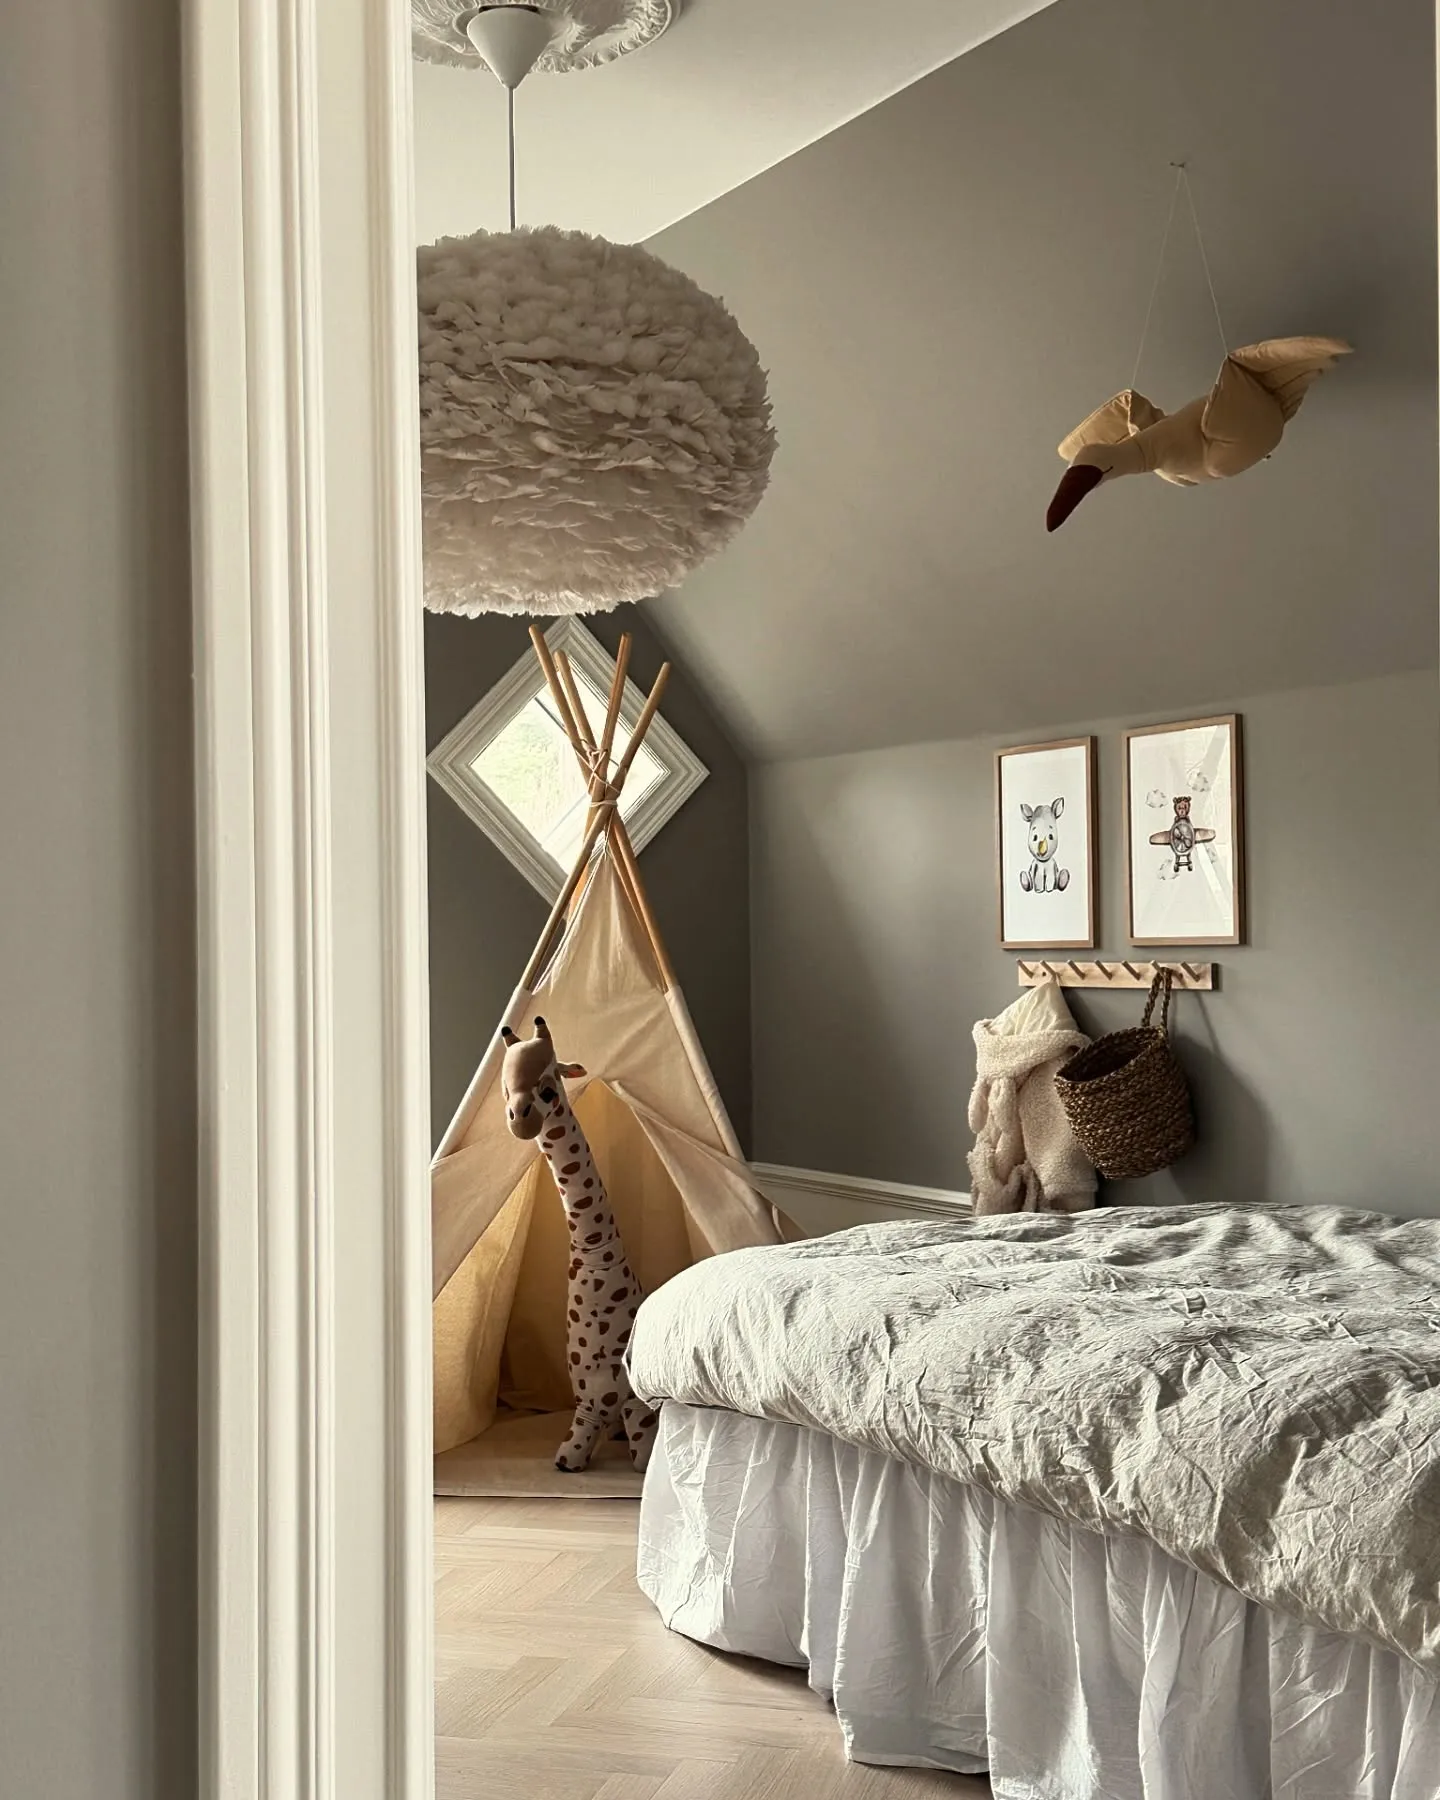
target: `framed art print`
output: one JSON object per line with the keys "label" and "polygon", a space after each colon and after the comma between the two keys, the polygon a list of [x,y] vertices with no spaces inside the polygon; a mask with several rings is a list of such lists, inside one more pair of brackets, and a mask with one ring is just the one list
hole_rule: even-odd
{"label": "framed art print", "polygon": [[1244,937],[1244,900],[1242,774],[1239,716],[1226,716],[1130,730],[1125,735],[1125,799],[1129,936],[1135,945],[1241,944]]}
{"label": "framed art print", "polygon": [[997,755],[997,874],[1002,948],[1010,949],[1081,949],[1095,946],[1095,739],[1088,736],[1001,750]]}

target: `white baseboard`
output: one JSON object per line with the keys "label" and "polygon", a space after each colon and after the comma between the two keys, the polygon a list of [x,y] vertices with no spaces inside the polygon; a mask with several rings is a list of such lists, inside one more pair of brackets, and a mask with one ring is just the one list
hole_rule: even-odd
{"label": "white baseboard", "polygon": [[767,1197],[810,1235],[819,1235],[858,1224],[915,1218],[954,1218],[971,1214],[969,1193],[757,1162],[751,1167]]}

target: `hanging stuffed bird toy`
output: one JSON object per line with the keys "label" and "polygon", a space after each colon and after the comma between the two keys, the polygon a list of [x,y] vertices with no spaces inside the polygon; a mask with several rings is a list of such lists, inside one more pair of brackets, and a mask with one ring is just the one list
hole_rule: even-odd
{"label": "hanging stuffed bird toy", "polygon": [[1130,387],[1095,411],[1059,444],[1059,454],[1070,464],[1046,512],[1046,530],[1054,532],[1094,488],[1117,477],[1151,472],[1176,485],[1190,486],[1239,474],[1272,454],[1312,383],[1352,348],[1338,338],[1294,337],[1270,340],[1229,353],[1210,392],[1168,416]]}

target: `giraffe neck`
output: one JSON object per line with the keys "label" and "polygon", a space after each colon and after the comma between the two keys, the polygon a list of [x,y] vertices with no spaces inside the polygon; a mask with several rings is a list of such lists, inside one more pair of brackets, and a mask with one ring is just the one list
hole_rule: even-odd
{"label": "giraffe neck", "polygon": [[618,1231],[605,1189],[583,1131],[557,1077],[556,1097],[541,1135],[541,1146],[567,1217],[573,1256],[586,1266],[615,1266]]}

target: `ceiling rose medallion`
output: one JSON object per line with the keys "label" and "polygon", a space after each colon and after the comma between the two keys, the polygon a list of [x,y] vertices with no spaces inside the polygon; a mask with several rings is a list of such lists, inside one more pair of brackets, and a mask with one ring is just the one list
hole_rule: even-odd
{"label": "ceiling rose medallion", "polygon": [[[536,0],[533,9],[553,21],[549,42],[533,66],[537,73],[562,73],[598,66],[654,43],[674,21],[680,10],[679,0],[556,0]],[[411,0],[413,54],[416,59],[445,65],[483,69],[486,61],[467,34],[466,24],[478,9],[473,3],[461,4],[454,0]]]}

